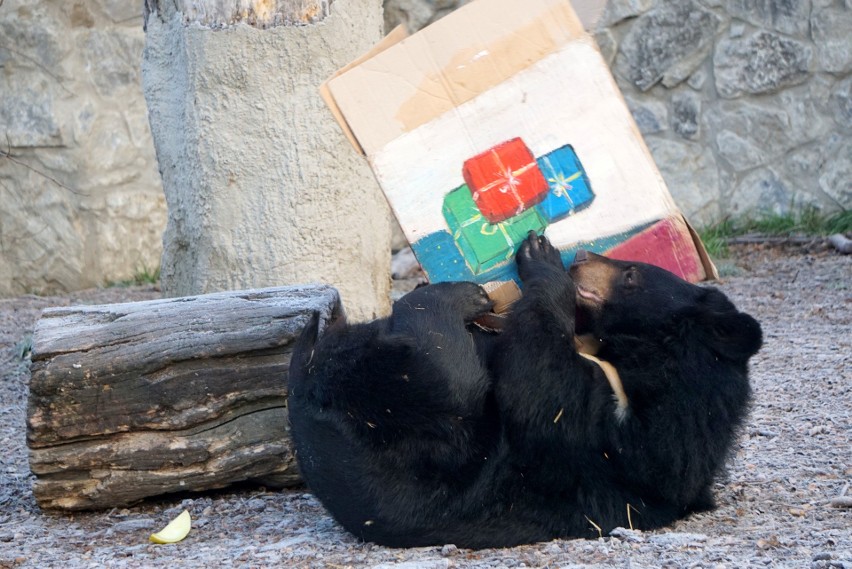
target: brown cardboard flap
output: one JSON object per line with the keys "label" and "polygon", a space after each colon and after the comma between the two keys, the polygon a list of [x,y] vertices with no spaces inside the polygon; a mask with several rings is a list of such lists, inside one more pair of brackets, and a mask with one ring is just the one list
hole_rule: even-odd
{"label": "brown cardboard flap", "polygon": [[697,232],[684,216],[681,216],[689,231],[705,272],[705,276],[706,280],[719,280],[720,276],[717,268],[708,254],[706,249]]}
{"label": "brown cardboard flap", "polygon": [[340,69],[320,86],[320,94],[349,141],[357,151],[363,155],[364,151],[337,104],[329,88],[329,82],[349,70],[400,42],[409,35],[404,25],[399,25],[389,33],[366,53]]}
{"label": "brown cardboard flap", "polygon": [[[675,263],[685,279],[718,278],[718,273],[694,229],[684,220],[672,199],[604,58],[583,26],[592,27],[604,8],[605,0],[574,0],[579,17],[568,0],[475,0],[410,37],[398,27],[368,53],[336,73],[320,88],[323,97],[354,147],[366,156],[401,226],[430,280],[504,281],[517,279],[512,261],[519,237],[501,224],[521,223],[546,233],[554,246],[565,252],[578,243],[593,243],[606,236],[624,235],[664,220],[675,220],[677,227],[668,243],[659,242],[672,259],[688,248],[689,270]],[[512,188],[522,184],[514,169],[504,169],[498,150],[517,140],[542,172],[556,205],[539,205],[540,195],[516,193],[511,214],[474,233],[459,230],[477,222],[460,202],[449,199],[465,186],[482,213],[501,198],[484,194],[507,175]],[[466,173],[466,165],[487,155],[497,154],[498,168],[488,168],[493,184],[476,186]],[[656,252],[639,252],[639,259],[651,262]],[[560,210],[570,190],[570,211]],[[616,245],[625,251],[642,244],[638,240],[631,245]]]}
{"label": "brown cardboard flap", "polygon": [[503,314],[509,311],[512,304],[521,298],[521,290],[517,283],[513,281],[495,281],[484,284],[483,287],[494,304],[492,311],[497,314]]}
{"label": "brown cardboard flap", "polygon": [[[585,36],[585,32],[570,4],[564,0],[544,0],[531,4],[514,0],[498,0],[489,2],[473,2],[460,8],[449,17],[442,19],[329,80],[327,87],[363,152],[369,156],[396,138],[450,111],[516,74],[520,70],[556,51],[568,42]],[[472,22],[469,35],[460,35],[456,31],[460,18]],[[381,79],[381,88],[377,88],[377,79]]]}

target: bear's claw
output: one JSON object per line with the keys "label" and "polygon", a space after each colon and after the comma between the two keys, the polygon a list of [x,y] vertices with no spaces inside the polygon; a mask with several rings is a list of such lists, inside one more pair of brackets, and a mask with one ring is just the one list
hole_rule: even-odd
{"label": "bear's claw", "polygon": [[521,245],[517,255],[517,259],[519,275],[523,281],[525,281],[547,270],[545,267],[554,267],[560,270],[564,270],[559,251],[554,247],[544,235],[538,235],[534,232],[530,231],[527,237]]}

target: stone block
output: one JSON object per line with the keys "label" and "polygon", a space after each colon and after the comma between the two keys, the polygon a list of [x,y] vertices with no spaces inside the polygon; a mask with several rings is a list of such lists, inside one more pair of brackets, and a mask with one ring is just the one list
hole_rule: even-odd
{"label": "stone block", "polygon": [[812,190],[817,187],[819,175],[825,156],[821,144],[811,144],[796,148],[784,156],[783,160],[779,161],[776,167],[785,178],[790,180],[794,186]]}
{"label": "stone block", "polygon": [[[0,10],[0,47],[0,67],[0,142],[4,147],[6,133],[17,157],[37,172],[0,158],[0,296],[28,293],[61,293],[131,278],[143,258],[150,271],[158,268],[165,208],[140,87],[138,67],[143,39],[139,20],[118,26],[109,21],[98,0],[59,3],[48,0],[6,0]],[[142,7],[136,3],[132,11],[139,13]],[[117,208],[107,205],[119,200]]]}
{"label": "stone block", "polygon": [[84,142],[98,149],[97,155],[91,157],[92,166],[94,171],[101,172],[110,179],[106,184],[113,185],[119,184],[128,179],[119,179],[114,177],[115,172],[134,164],[137,157],[136,147],[131,141],[123,114],[117,110],[101,111],[93,121],[90,133]]}
{"label": "stone block", "polygon": [[831,95],[831,108],[834,120],[837,125],[848,133],[852,133],[852,76],[850,76],[835,85]]}
{"label": "stone block", "polygon": [[790,126],[790,119],[787,113],[774,104],[757,104],[749,102],[721,102],[706,111],[705,119],[710,131],[716,133],[715,138],[719,156],[726,160],[736,171],[743,171],[770,162],[796,146],[796,141],[791,139]]}
{"label": "stone block", "polygon": [[53,183],[39,175],[7,161],[0,161],[0,181],[3,198],[0,209],[0,268],[9,268],[0,271],[0,295],[33,293],[37,294],[78,289],[79,276],[84,270],[84,243],[77,230],[78,221],[72,195],[66,191],[58,191]]}
{"label": "stone block", "polygon": [[849,181],[851,176],[849,149],[852,148],[847,137],[835,133],[810,144],[804,145],[795,149],[773,164],[773,168],[788,182],[790,187],[810,195],[817,205],[829,210],[835,210],[843,205],[852,203]]}
{"label": "stone block", "polygon": [[848,73],[852,70],[852,9],[848,3],[844,6],[837,2],[827,3],[821,2],[813,8],[810,21],[812,38],[816,46],[819,69],[832,73]]}
{"label": "stone block", "polygon": [[665,104],[653,97],[628,91],[624,92],[625,100],[638,127],[643,135],[655,134],[669,130],[669,125],[668,108]]}
{"label": "stone block", "polygon": [[0,75],[0,90],[3,94],[0,98],[0,123],[3,137],[0,142],[5,149],[7,143],[13,147],[55,147],[64,145],[62,133],[60,127],[60,118],[57,114],[54,95],[47,82],[39,78],[16,80],[4,75]]}
{"label": "stone block", "polygon": [[139,64],[144,43],[144,36],[141,29],[132,32],[124,31],[94,30],[79,37],[78,44],[91,71],[90,77],[100,95],[106,97],[116,96],[129,88],[138,91],[140,81]]}
{"label": "stone block", "polygon": [[141,2],[131,2],[127,0],[95,0],[99,4],[109,19],[114,23],[119,24],[132,25],[137,28],[141,28],[142,18],[142,6]]}
{"label": "stone block", "polygon": [[716,135],[715,140],[719,155],[726,160],[735,171],[743,171],[765,163],[768,159],[759,146],[731,131],[727,130],[723,130]]}
{"label": "stone block", "polygon": [[817,139],[828,134],[833,126],[829,110],[830,102],[832,81],[826,76],[816,76],[804,84],[784,90],[777,95],[764,100],[769,104],[773,102],[788,115],[789,127],[788,138],[796,145],[804,144]]}
{"label": "stone block", "polygon": [[721,192],[717,165],[712,153],[708,147],[692,142],[664,139],[655,137],[647,140],[649,148],[660,170],[675,201],[692,224],[700,226],[710,224],[718,220],[722,215]]}
{"label": "stone block", "polygon": [[[620,0],[609,7],[597,33],[610,32],[619,45],[613,69],[637,124],[678,201],[686,211],[709,211],[711,216],[738,213],[758,214],[761,196],[770,204],[763,211],[777,211],[810,203],[830,210],[852,207],[849,191],[849,157],[840,148],[852,147],[852,78],[844,76],[849,73],[852,44],[852,0],[659,0],[646,10],[630,0]],[[713,205],[703,204],[699,187],[688,189],[705,151],[707,155],[703,163],[715,167],[719,198]],[[675,87],[684,76],[693,93]],[[702,59],[706,45],[711,45],[712,56]],[[666,129],[678,135],[678,139],[664,133]]]}
{"label": "stone block", "polygon": [[741,22],[735,21],[731,23],[728,34],[728,38],[738,38],[742,37],[745,33],[746,29],[746,25]]}
{"label": "stone block", "polygon": [[386,4],[384,11],[385,30],[389,31],[400,24],[404,24],[410,32],[415,32],[428,24],[434,15],[434,7],[430,1],[426,0],[396,0]]}
{"label": "stone block", "polygon": [[707,77],[707,73],[705,69],[700,68],[691,75],[687,81],[688,86],[697,91],[702,90],[706,82]]}
{"label": "stone block", "polygon": [[694,93],[687,91],[682,91],[672,95],[672,130],[683,138],[694,140],[699,137],[699,129],[701,109],[701,98]]}
{"label": "stone block", "polygon": [[730,210],[732,214],[758,216],[771,214],[780,215],[790,214],[807,206],[819,205],[813,195],[796,189],[774,169],[765,167],[756,169],[746,174],[737,186],[730,198]]}
{"label": "stone block", "polygon": [[70,23],[73,28],[92,28],[95,24],[95,18],[85,4],[79,2],[72,5],[70,11]]}
{"label": "stone block", "polygon": [[692,0],[680,2],[664,2],[637,18],[630,28],[620,46],[620,53],[616,60],[616,71],[631,81],[639,90],[646,91],[661,80],[666,87],[671,87],[686,79],[696,70],[711,51],[714,37],[724,20],[712,12],[703,8]]}
{"label": "stone block", "polygon": [[852,146],[849,142],[849,137],[837,135],[824,146],[825,158],[818,180],[820,189],[832,199],[835,205],[847,208],[852,204],[852,164]]}
{"label": "stone block", "polygon": [[726,0],[724,4],[725,9],[731,16],[745,20],[756,26],[807,39],[809,31],[809,19],[811,11],[811,0]]}
{"label": "stone block", "polygon": [[59,20],[56,13],[48,9],[47,2],[24,3],[18,10],[13,10],[8,3],[3,7],[0,19],[0,45],[11,45],[16,52],[10,59],[20,68],[36,70],[56,76],[62,60],[74,47],[63,27],[64,22]]}
{"label": "stone block", "polygon": [[725,98],[733,98],[746,94],[757,94],[774,92],[784,87],[801,83],[808,79],[813,51],[808,44],[784,37],[772,32],[760,31],[741,38],[724,38],[717,43],[713,60],[716,87],[719,95]]}
{"label": "stone block", "polygon": [[606,29],[601,29],[594,32],[593,36],[602,54],[608,65],[612,65],[617,54],[618,47],[617,42],[610,30]]}
{"label": "stone block", "polygon": [[92,261],[92,269],[99,274],[110,274],[110,268],[122,266],[126,267],[120,276],[112,277],[118,280],[131,278],[136,274],[145,271],[150,273],[160,266],[159,250],[151,247],[150,243],[157,242],[161,237],[161,232],[166,223],[165,197],[160,193],[140,190],[146,186],[140,183],[135,189],[131,183],[124,191],[113,191],[92,204],[93,208],[91,212],[83,212],[81,218],[86,221],[83,234],[98,241],[98,254]]}
{"label": "stone block", "polygon": [[55,177],[65,179],[79,179],[80,172],[86,170],[87,164],[81,161],[74,148],[66,147],[60,147],[56,148],[50,148],[49,152],[39,150],[32,153],[28,153],[27,159],[42,172],[48,172]]}
{"label": "stone block", "polygon": [[653,5],[653,0],[608,0],[606,6],[600,20],[597,24],[598,28],[606,28],[614,26],[630,18],[634,18],[648,11]]}

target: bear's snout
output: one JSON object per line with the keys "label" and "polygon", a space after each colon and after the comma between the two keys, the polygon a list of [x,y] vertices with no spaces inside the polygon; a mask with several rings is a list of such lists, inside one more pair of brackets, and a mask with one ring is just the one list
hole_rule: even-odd
{"label": "bear's snout", "polygon": [[576,253],[574,261],[570,268],[569,272],[575,283],[577,290],[577,301],[583,304],[588,304],[600,305],[611,297],[613,289],[618,277],[619,269],[612,261],[604,257],[581,249]]}

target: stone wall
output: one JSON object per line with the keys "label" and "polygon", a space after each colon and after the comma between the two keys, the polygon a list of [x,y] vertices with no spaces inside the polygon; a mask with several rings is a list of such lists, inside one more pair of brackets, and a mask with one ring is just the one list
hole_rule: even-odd
{"label": "stone wall", "polygon": [[[696,224],[708,223],[726,215],[767,210],[779,212],[810,204],[829,210],[852,207],[852,0],[611,0],[596,36],[676,200]],[[139,65],[144,40],[140,3],[135,0],[6,0],[0,4],[0,152],[11,150],[13,159],[0,157],[0,295],[71,290],[125,279],[159,266],[166,210],[141,92]],[[450,12],[465,0],[385,0],[386,27],[402,22],[415,30]]]}
{"label": "stone wall", "polygon": [[68,291],[131,278],[138,272],[155,270],[160,264],[162,230],[165,224],[165,205],[141,91],[139,65],[144,40],[140,2],[125,0],[77,0],[69,3],[46,0],[5,0],[0,7],[0,151],[11,151],[12,158],[0,156],[0,296]]}
{"label": "stone wall", "polygon": [[[785,213],[810,205],[828,211],[852,208],[852,0],[610,0],[595,35],[676,201],[696,226],[711,223],[727,215]],[[416,27],[448,12],[453,2],[438,0],[387,0],[386,27],[401,21]]]}

